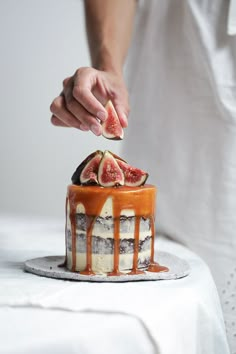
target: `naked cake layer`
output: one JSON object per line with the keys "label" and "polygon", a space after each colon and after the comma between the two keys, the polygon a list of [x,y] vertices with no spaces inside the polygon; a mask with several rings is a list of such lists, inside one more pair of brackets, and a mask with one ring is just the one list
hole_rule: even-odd
{"label": "naked cake layer", "polygon": [[70,185],[68,189],[66,207],[66,250],[67,252],[66,263],[69,270],[83,272],[87,274],[98,273],[117,273],[121,271],[126,271],[137,272],[137,270],[142,268],[146,269],[153,260],[154,240],[154,224],[155,208],[156,186],[148,185],[136,187],[129,187],[125,186],[106,188],[98,186],[84,186]]}

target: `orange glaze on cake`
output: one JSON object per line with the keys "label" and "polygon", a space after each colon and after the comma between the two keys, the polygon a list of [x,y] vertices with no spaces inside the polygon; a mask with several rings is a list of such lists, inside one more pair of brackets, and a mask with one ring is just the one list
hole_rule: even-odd
{"label": "orange glaze on cake", "polygon": [[69,185],[68,188],[66,203],[66,211],[68,202],[70,209],[70,214],[72,245],[72,271],[76,270],[76,209],[78,204],[83,204],[88,220],[86,235],[86,269],[79,274],[93,275],[92,266],[92,230],[97,217],[99,216],[103,206],[108,197],[112,197],[113,201],[114,233],[114,267],[112,272],[107,275],[115,276],[123,274],[119,270],[119,245],[120,237],[119,233],[120,227],[120,215],[122,210],[127,209],[132,209],[136,215],[135,222],[133,268],[128,274],[139,274],[144,272],[138,268],[139,234],[140,221],[141,217],[149,218],[151,222],[151,253],[150,264],[147,270],[153,272],[168,271],[168,268],[160,266],[159,264],[154,262],[154,249],[155,227],[154,221],[155,211],[155,207],[156,187],[148,184],[138,187],[129,187],[125,186],[117,187],[85,186]]}

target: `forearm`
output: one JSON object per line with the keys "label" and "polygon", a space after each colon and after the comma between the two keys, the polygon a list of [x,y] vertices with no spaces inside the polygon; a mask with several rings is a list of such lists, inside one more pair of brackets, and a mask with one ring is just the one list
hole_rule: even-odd
{"label": "forearm", "polygon": [[86,25],[88,40],[93,67],[86,67],[78,68],[72,76],[64,80],[63,85],[63,92],[57,97],[53,101],[50,107],[52,114],[51,120],[54,125],[63,127],[68,126],[77,128],[83,131],[91,130],[96,135],[102,135],[102,127],[101,123],[107,118],[107,112],[104,106],[110,100],[112,101],[120,123],[123,128],[127,127],[128,123],[127,119],[129,111],[128,93],[122,73],[122,69],[129,45],[131,37],[136,4],[136,0],[84,0],[86,20]]}
{"label": "forearm", "polygon": [[131,37],[136,4],[136,0],[85,0],[85,13],[87,34],[91,58],[93,67],[100,70],[111,71],[119,73],[122,72],[122,69],[129,45]]}

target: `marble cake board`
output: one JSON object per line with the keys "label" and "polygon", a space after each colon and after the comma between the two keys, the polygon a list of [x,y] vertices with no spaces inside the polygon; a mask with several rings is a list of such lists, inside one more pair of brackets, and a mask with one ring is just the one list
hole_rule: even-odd
{"label": "marble cake board", "polygon": [[160,251],[156,253],[156,258],[159,264],[165,266],[169,268],[169,272],[161,272],[157,273],[145,271],[145,274],[129,275],[112,276],[100,275],[84,275],[67,270],[67,268],[63,266],[59,266],[64,262],[65,256],[50,256],[32,259],[25,262],[25,271],[41,276],[59,279],[79,281],[102,282],[122,282],[139,281],[162,280],[167,280],[178,279],[187,276],[190,272],[190,267],[188,263],[184,260],[170,253]]}

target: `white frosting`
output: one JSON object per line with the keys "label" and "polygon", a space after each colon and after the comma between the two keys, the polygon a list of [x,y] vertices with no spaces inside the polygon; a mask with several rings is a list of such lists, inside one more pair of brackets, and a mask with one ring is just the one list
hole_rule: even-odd
{"label": "white frosting", "polygon": [[[113,271],[114,259],[114,255],[108,254],[110,255],[92,254],[92,267],[93,271],[99,274],[102,274]],[[119,254],[119,271],[123,271],[132,269],[133,265],[133,254]],[[86,267],[86,253],[76,253],[76,271],[83,271]],[[139,259],[142,263],[146,258],[150,257],[150,250],[139,253]],[[68,251],[67,254],[67,268],[71,270],[72,266],[72,252]]]}
{"label": "white frosting", "polygon": [[69,214],[70,216],[70,204],[71,203],[67,202],[66,209],[67,213],[66,222],[66,226],[67,230],[70,230],[71,232],[71,224]]}
{"label": "white frosting", "polygon": [[[113,223],[113,202],[112,197],[108,197],[103,207],[99,216],[102,218],[101,224],[95,223],[92,234],[94,236],[98,236],[104,238],[114,238]],[[114,254],[92,254],[92,270],[97,273],[102,274],[113,271]],[[134,219],[126,220],[120,224],[121,229],[120,232],[120,239],[134,239],[134,229],[135,225]],[[133,269],[133,254],[119,254],[119,270],[121,271]],[[80,253],[76,252],[76,271],[81,271],[85,269],[86,265],[86,253]],[[151,236],[151,231],[145,224],[144,230],[140,229],[139,238],[142,242],[147,236]],[[150,257],[151,249],[139,252],[138,256],[140,261],[143,262],[146,258]],[[121,211],[121,215],[127,217],[134,217],[135,215],[134,210],[130,209],[125,209]],[[67,248],[67,268],[72,269],[72,252]],[[67,222],[66,220],[67,230],[71,231],[71,226],[69,214],[70,214],[69,202],[67,205]],[[76,213],[87,214],[83,204],[79,203],[76,208]],[[76,233],[82,234],[86,235],[86,231],[76,229]],[[123,226],[124,232],[122,229]]]}
{"label": "white frosting", "polygon": [[[93,236],[98,236],[104,238],[104,239],[111,238],[113,239],[114,237],[113,231],[109,231],[103,232],[101,235],[101,232],[96,232],[96,224],[93,230]],[[128,232],[126,233],[122,232],[121,234],[120,232],[120,239],[134,239],[134,232]],[[149,231],[144,231],[139,233],[139,240],[142,241],[146,239],[146,237],[151,236],[151,230],[147,230]],[[86,231],[79,231],[79,234],[83,234],[86,235]],[[70,228],[67,229],[70,230]],[[78,235],[78,230],[77,233]]]}
{"label": "white frosting", "polygon": [[85,208],[83,204],[81,203],[79,203],[76,207],[76,213],[81,213],[85,214]]}
{"label": "white frosting", "polygon": [[105,203],[104,204],[102,209],[100,213],[100,216],[106,218],[104,217],[111,216],[113,217],[113,202],[112,197],[108,197]]}
{"label": "white frosting", "polygon": [[[105,222],[108,226],[108,222],[112,228],[110,230],[107,228],[102,227],[98,224],[95,223],[94,227],[93,228],[93,236],[99,236],[105,238],[105,239],[110,238],[114,238],[113,225],[113,223],[111,219],[108,221],[104,220],[104,224]],[[99,216],[103,217],[103,218],[111,216],[113,216],[112,198],[110,196],[105,203]],[[130,232],[121,232],[120,235],[120,239],[127,239],[134,238],[134,223],[131,228]],[[127,217],[134,217],[135,215],[134,211],[131,209],[124,209],[121,211],[121,215]],[[140,240],[144,240],[147,236],[151,236],[151,228],[150,230],[142,231],[140,230],[139,234],[139,238]],[[71,225],[69,216],[70,212],[70,206],[68,202],[67,204],[67,221],[66,219],[67,230],[71,231]],[[78,203],[76,210],[76,214],[77,213],[85,214],[85,209],[82,203]],[[80,230],[79,231],[80,234],[86,234],[86,231]],[[78,235],[78,228],[77,230],[76,229]]]}

